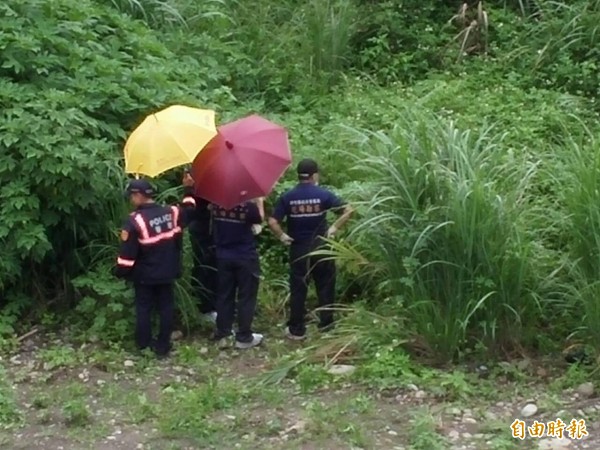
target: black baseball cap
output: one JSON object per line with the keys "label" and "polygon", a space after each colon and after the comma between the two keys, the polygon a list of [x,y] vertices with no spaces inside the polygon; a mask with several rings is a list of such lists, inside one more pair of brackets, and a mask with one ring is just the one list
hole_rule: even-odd
{"label": "black baseball cap", "polygon": [[310,159],[304,159],[298,163],[297,169],[298,177],[301,179],[308,179],[313,175],[319,172],[318,165],[314,160]]}
{"label": "black baseball cap", "polygon": [[155,194],[155,190],[151,184],[147,180],[143,179],[135,179],[130,181],[128,185],[124,194],[127,199],[131,194],[136,193],[140,193],[147,197],[152,198]]}

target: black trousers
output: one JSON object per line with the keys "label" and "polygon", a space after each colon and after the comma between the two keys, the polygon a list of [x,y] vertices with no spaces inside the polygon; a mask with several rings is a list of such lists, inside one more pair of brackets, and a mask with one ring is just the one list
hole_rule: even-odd
{"label": "black trousers", "polygon": [[217,295],[217,314],[215,339],[230,337],[236,314],[236,295],[237,297],[237,316],[238,328],[235,339],[240,342],[250,342],[252,338],[252,328],[256,307],[260,276],[260,264],[258,259],[246,260],[222,260],[217,261],[218,276]]}
{"label": "black trousers", "polygon": [[[171,335],[173,327],[174,307],[174,283],[162,284],[141,284],[137,283],[134,285],[135,295],[136,319],[135,339],[138,348],[143,349],[150,348],[160,355],[167,355],[171,349]],[[156,310],[159,315],[159,332],[156,340],[153,340],[151,324],[152,314]]]}
{"label": "black trousers", "polygon": [[192,279],[192,287],[199,303],[199,308],[201,313],[208,313],[216,310],[216,292],[217,276],[216,259],[214,245],[210,242],[200,239],[190,232],[190,239],[193,256]]}
{"label": "black trousers", "polygon": [[[319,307],[328,307],[334,303],[335,295],[336,273],[335,261],[320,257],[307,255],[315,249],[314,245],[308,244],[292,244],[289,251],[290,263],[290,273],[289,277],[290,291],[290,314],[288,325],[291,333],[302,337],[306,331],[305,319],[306,313],[306,300],[310,279],[314,280],[317,294]],[[319,311],[319,328],[324,329],[331,325],[334,319],[332,310]]]}

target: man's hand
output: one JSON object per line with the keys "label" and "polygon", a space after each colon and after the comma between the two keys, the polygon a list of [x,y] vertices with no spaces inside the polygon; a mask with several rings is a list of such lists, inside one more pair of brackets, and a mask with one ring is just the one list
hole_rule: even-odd
{"label": "man's hand", "polygon": [[294,240],[288,235],[286,233],[282,233],[279,237],[279,239],[283,244],[287,246],[291,245]]}
{"label": "man's hand", "polygon": [[255,235],[255,236],[261,233],[262,231],[262,226],[258,224],[253,224],[251,228],[252,228],[253,235]]}
{"label": "man's hand", "polygon": [[183,186],[187,187],[191,187],[194,186],[194,180],[191,175],[188,171],[185,171],[183,177],[182,182]]}
{"label": "man's hand", "polygon": [[338,230],[336,226],[335,225],[331,225],[333,226],[330,226],[327,232],[326,236],[328,239],[332,239],[334,237]]}
{"label": "man's hand", "polygon": [[326,234],[327,239],[332,239],[339,230],[350,218],[354,211],[352,207],[348,205],[346,205],[341,216],[329,228]]}

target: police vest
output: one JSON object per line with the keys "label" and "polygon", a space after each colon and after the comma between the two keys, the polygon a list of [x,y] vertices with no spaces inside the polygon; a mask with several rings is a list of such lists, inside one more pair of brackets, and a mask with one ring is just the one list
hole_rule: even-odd
{"label": "police vest", "polygon": [[138,250],[134,268],[134,281],[150,284],[156,284],[172,282],[181,276],[182,268],[182,230],[180,222],[180,209],[176,206],[167,207],[158,205],[153,205],[148,207],[140,208],[131,215],[131,220],[137,235]]}

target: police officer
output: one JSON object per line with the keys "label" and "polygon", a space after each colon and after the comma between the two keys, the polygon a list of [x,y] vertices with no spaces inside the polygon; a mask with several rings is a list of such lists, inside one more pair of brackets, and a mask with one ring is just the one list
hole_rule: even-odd
{"label": "police officer", "polygon": [[[136,315],[135,338],[137,346],[141,350],[148,348],[152,349],[158,357],[167,357],[172,347],[171,340],[174,311],[174,281],[182,275],[182,231],[185,221],[186,210],[177,206],[163,206],[156,203],[153,199],[155,192],[149,182],[143,179],[130,181],[125,194],[135,208],[126,221],[121,232],[121,244],[115,271],[115,276],[134,282]],[[160,327],[157,339],[152,340],[151,315],[154,309],[158,310]]]}
{"label": "police officer", "polygon": [[192,278],[192,286],[199,303],[200,312],[209,320],[214,323],[216,319],[216,309],[215,302],[217,273],[214,243],[212,233],[211,214],[208,201],[194,195],[193,180],[188,169],[184,173],[184,204],[190,205],[189,222],[189,234],[193,257]]}
{"label": "police officer", "polygon": [[256,307],[260,275],[260,266],[255,237],[257,227],[264,219],[263,199],[257,199],[228,210],[213,204],[211,208],[213,216],[214,238],[216,247],[217,267],[217,310],[216,327],[213,339],[218,342],[219,347],[227,347],[227,342],[232,335],[232,331],[236,310],[236,295],[237,297],[237,315],[238,329],[235,335],[235,347],[242,349],[250,348],[259,345],[263,339],[263,334],[253,333],[252,328]]}
{"label": "police officer", "polygon": [[[322,237],[332,238],[351,216],[353,210],[334,194],[328,190],[318,186],[319,178],[318,164],[313,159],[304,159],[297,166],[299,183],[292,189],[286,192],[278,199],[272,215],[269,219],[269,226],[282,243],[290,246],[290,315],[286,332],[288,338],[294,340],[304,339],[306,331],[305,318],[306,312],[305,305],[308,287],[309,275],[314,279],[320,308],[330,307],[334,303],[336,270],[334,261],[315,256],[308,255],[326,244]],[[333,324],[333,311],[324,309],[320,314],[319,329],[328,330]],[[326,215],[330,209],[342,214],[332,226],[328,228]],[[287,234],[282,230],[281,223],[287,217]]]}

